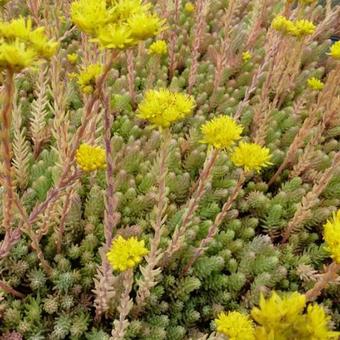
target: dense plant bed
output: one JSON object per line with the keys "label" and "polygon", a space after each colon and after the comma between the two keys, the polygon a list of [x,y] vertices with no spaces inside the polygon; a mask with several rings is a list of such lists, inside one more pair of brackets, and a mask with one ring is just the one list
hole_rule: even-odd
{"label": "dense plant bed", "polygon": [[277,340],[338,339],[340,326],[340,43],[330,38],[340,35],[340,6],[332,1],[235,0],[157,1],[126,0],[0,1],[2,20],[0,24],[1,111],[0,196],[0,339],[118,339],[169,340],[192,339]]}

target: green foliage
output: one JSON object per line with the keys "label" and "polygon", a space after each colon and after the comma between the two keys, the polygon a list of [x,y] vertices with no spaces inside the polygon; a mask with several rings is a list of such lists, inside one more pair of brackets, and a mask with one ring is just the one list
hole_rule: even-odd
{"label": "green foliage", "polygon": [[[339,117],[327,123],[321,138],[313,149],[305,171],[295,178],[291,171],[306,150],[311,134],[306,137],[275,182],[269,186],[269,181],[286,157],[288,150],[317,103],[317,94],[306,87],[307,78],[314,76],[326,81],[333,63],[328,60],[328,42],[323,42],[332,34],[329,21],[323,23],[326,32],[318,32],[314,42],[306,39],[301,58],[301,71],[277,99],[277,104],[266,108],[267,122],[257,122],[259,104],[267,100],[272,104],[278,89],[270,87],[262,94],[271,65],[262,65],[266,57],[270,19],[284,8],[284,0],[260,9],[262,1],[236,1],[229,32],[224,27],[226,9],[232,1],[211,0],[200,38],[196,83],[191,92],[196,102],[195,115],[171,126],[171,138],[167,162],[165,223],[159,246],[161,252],[165,251],[184,215],[186,205],[194,191],[209,149],[202,141],[200,126],[207,120],[221,114],[231,115],[241,113],[239,121],[244,127],[242,139],[253,142],[256,138],[256,123],[266,127],[262,142],[272,151],[271,166],[263,172],[249,175],[212,240],[206,245],[203,253],[184,274],[184,269],[195,250],[207,235],[211,226],[236,185],[239,171],[230,160],[230,151],[222,150],[213,169],[204,194],[183,238],[183,246],[160,272],[144,306],[136,317],[135,306],[127,317],[128,323],[124,339],[157,340],[196,339],[215,330],[212,320],[223,310],[248,310],[258,303],[260,293],[273,290],[304,292],[313,286],[316,275],[331,261],[322,237],[322,225],[340,205],[340,177],[338,169],[304,222],[305,229],[293,235],[286,244],[281,244],[282,233],[292,219],[303,199],[331,163],[339,149]],[[23,232],[20,238],[0,260],[1,281],[24,295],[22,299],[0,290],[0,336],[16,330],[25,340],[65,339],[110,340],[113,321],[119,319],[118,307],[123,289],[121,276],[102,263],[105,258],[105,212],[107,179],[105,170],[94,173],[85,173],[55,201],[49,203],[49,208],[29,225],[39,238],[39,246],[52,271],[46,271],[29,236]],[[188,85],[195,50],[197,15],[184,10],[185,0],[180,8],[178,27],[173,31],[173,7],[169,7],[169,28],[162,36],[167,42],[170,54],[156,61],[145,51],[151,40],[133,50],[133,76],[129,73],[125,51],[117,56],[108,76],[104,98],[110,100],[113,185],[120,218],[112,233],[139,237],[149,248],[154,234],[155,207],[158,203],[159,153],[162,143],[162,133],[136,117],[136,107],[150,84],[148,77],[155,76],[152,87],[189,92]],[[67,153],[84,116],[88,98],[79,92],[77,85],[67,74],[77,71],[84,64],[105,59],[99,50],[73,27],[69,19],[56,6],[64,1],[52,2],[50,11],[43,5],[37,12],[36,22],[48,12],[53,12],[51,26],[60,32],[61,50],[43,75],[47,79],[46,130],[38,154],[33,154],[34,144],[32,132],[25,133],[25,140],[29,146],[27,187],[18,189],[17,194],[28,214],[43,201],[60,179]],[[40,65],[34,70],[28,70],[16,77],[17,100],[13,109],[13,120],[25,131],[30,131],[31,102],[37,100],[35,72],[42,73],[45,66]],[[103,146],[103,104],[98,100],[92,108],[92,117],[81,141]],[[336,285],[329,285],[318,298],[328,310],[335,327],[340,326],[340,292]],[[321,23],[324,17],[323,9],[316,5],[293,15],[304,15]],[[15,5],[7,5],[4,16],[29,13],[29,5],[17,1]],[[143,275],[139,267],[134,270],[134,282],[130,296],[136,305],[138,284]],[[97,313],[95,298],[112,294],[104,312]],[[24,231],[26,223],[15,207],[12,228],[17,227]],[[218,86],[214,85],[217,64],[222,61],[226,63]],[[71,65],[65,56],[76,51],[79,55],[78,65]],[[225,61],[219,53],[223,41],[228,47]],[[241,55],[248,48],[253,56],[245,63]],[[6,231],[0,227],[0,255]],[[130,85],[135,85],[136,103],[131,98]],[[62,220],[61,249],[56,249]],[[312,279],[304,277],[301,268],[310,271]],[[71,189],[69,207],[65,211],[68,189]],[[317,125],[322,119],[323,109],[318,111]],[[73,163],[68,170],[71,175],[77,167]],[[102,279],[100,289],[95,282],[98,277]],[[1,186],[0,197],[3,201],[5,190]],[[64,133],[62,146],[57,138]],[[154,0],[157,11],[160,3]],[[0,218],[4,215],[1,203]]]}

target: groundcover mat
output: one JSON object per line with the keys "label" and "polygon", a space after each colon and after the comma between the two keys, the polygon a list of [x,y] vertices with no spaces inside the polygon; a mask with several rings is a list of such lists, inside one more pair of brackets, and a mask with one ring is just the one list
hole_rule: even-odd
{"label": "groundcover mat", "polygon": [[82,339],[87,340],[315,340],[340,339],[340,1],[289,0],[0,0],[0,340]]}

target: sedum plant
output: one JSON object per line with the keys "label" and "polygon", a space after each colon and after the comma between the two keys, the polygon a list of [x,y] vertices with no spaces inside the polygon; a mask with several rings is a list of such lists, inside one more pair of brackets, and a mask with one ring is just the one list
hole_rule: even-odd
{"label": "sedum plant", "polygon": [[0,210],[0,339],[112,339],[169,340],[224,339],[243,340],[338,339],[340,326],[340,242],[340,112],[340,44],[330,39],[339,34],[340,6],[329,1],[322,3],[314,0],[258,0],[254,1],[226,0],[166,1],[119,0],[25,1],[1,1],[0,42],[1,99]]}

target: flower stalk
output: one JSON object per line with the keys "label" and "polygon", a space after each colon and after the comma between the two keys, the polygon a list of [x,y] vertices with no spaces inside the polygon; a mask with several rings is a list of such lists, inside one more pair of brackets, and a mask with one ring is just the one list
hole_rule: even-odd
{"label": "flower stalk", "polygon": [[136,308],[134,312],[135,316],[137,316],[145,305],[150,294],[150,289],[157,284],[157,278],[161,272],[161,268],[156,268],[164,253],[158,248],[164,231],[164,225],[166,218],[167,200],[166,181],[166,177],[168,173],[168,169],[167,165],[169,156],[169,149],[171,138],[170,130],[166,128],[161,130],[163,141],[161,147],[159,161],[159,172],[158,189],[157,204],[155,208],[155,220],[151,222],[154,232],[154,236],[151,241],[150,252],[146,257],[147,265],[141,268],[141,271],[143,275],[139,282],[139,288],[137,292],[136,304]]}
{"label": "flower stalk", "polygon": [[284,229],[282,243],[286,243],[289,239],[292,234],[298,231],[302,228],[304,223],[312,214],[311,209],[318,204],[319,197],[325,189],[333,177],[334,173],[338,170],[340,163],[340,151],[334,156],[332,164],[320,177],[316,182],[313,187],[311,191],[306,194],[303,198],[296,211],[293,217],[289,222],[287,228]]}
{"label": "flower stalk", "polygon": [[189,261],[182,271],[182,275],[185,275],[196,261],[204,252],[211,241],[213,240],[217,233],[219,227],[222,223],[226,217],[229,210],[239,194],[246,179],[245,171],[242,170],[238,180],[231,194],[228,199],[224,204],[220,213],[218,213],[213,223],[210,227],[207,235],[200,243],[198,247],[194,249],[193,254]]}
{"label": "flower stalk", "polygon": [[6,282],[0,281],[0,289],[1,289],[5,292],[17,298],[24,298],[25,296],[24,294],[14,289],[5,283]]}
{"label": "flower stalk", "polygon": [[14,185],[12,175],[12,168],[11,164],[12,152],[12,148],[10,140],[11,118],[11,113],[13,102],[14,90],[14,71],[10,68],[8,68],[6,73],[5,92],[4,90],[5,101],[3,109],[1,113],[1,121],[2,125],[1,138],[2,149],[4,169],[3,172],[3,183],[5,191],[3,202],[3,226],[5,230],[9,230],[11,226],[13,215],[14,189]]}
{"label": "flower stalk", "polygon": [[129,322],[126,318],[130,312],[133,306],[133,302],[130,297],[130,293],[132,289],[133,281],[133,269],[131,268],[122,274],[123,278],[122,283],[124,290],[121,296],[120,300],[120,304],[118,308],[119,314],[119,319],[114,321],[114,327],[112,331],[112,335],[111,340],[123,340],[128,326]]}
{"label": "flower stalk", "polygon": [[333,261],[326,269],[324,273],[323,273],[315,284],[311,289],[307,291],[305,295],[306,295],[307,300],[311,301],[315,300],[330,283],[336,279],[340,270],[340,264],[337,263]]}
{"label": "flower stalk", "polygon": [[174,254],[176,252],[181,248],[184,236],[191,221],[193,216],[196,211],[203,196],[206,190],[207,185],[210,181],[211,175],[213,169],[219,154],[219,150],[214,147],[208,155],[204,164],[203,169],[196,184],[196,188],[191,198],[188,202],[183,216],[180,223],[176,228],[173,236],[168,246],[163,259],[162,266],[164,267],[169,261]]}
{"label": "flower stalk", "polygon": [[91,95],[86,104],[85,109],[84,117],[81,125],[78,129],[73,139],[68,156],[63,169],[62,174],[57,185],[49,191],[45,200],[34,208],[29,217],[29,222],[33,223],[40,214],[44,212],[47,207],[58,199],[63,190],[81,176],[77,171],[72,173],[71,169],[74,163],[77,150],[90,120],[92,116],[94,106],[100,98],[102,92],[102,88],[105,82],[109,72],[111,70],[114,58],[116,54],[112,52],[109,59],[105,66],[104,66],[102,75],[97,79],[95,91]]}

